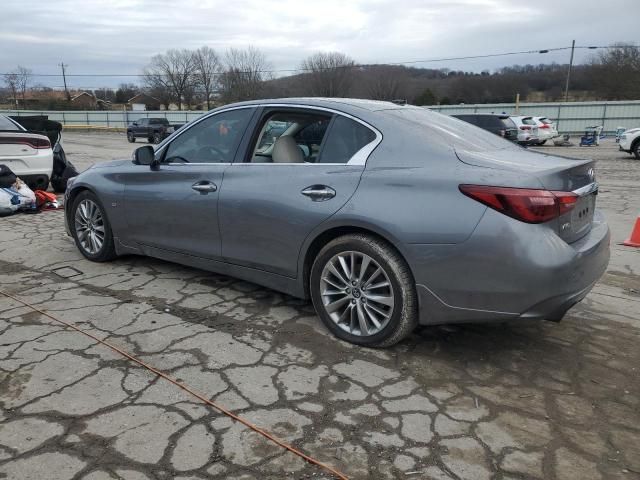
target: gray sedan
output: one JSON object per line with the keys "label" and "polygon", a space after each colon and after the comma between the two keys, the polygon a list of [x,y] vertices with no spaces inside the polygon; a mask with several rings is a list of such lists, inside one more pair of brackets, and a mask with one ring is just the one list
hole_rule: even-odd
{"label": "gray sedan", "polygon": [[530,152],[470,124],[422,108],[361,100],[333,99],[282,99],[239,103],[212,110],[154,147],[145,146],[135,150],[133,159],[100,163],[71,180],[66,195],[66,225],[82,255],[93,261],[106,261],[125,254],[147,255],[248,280],[301,298],[311,298],[321,320],[337,337],[363,346],[388,346],[398,342],[420,324],[515,320],[527,318],[558,320],[589,292],[605,270],[609,257],[609,228],[596,206],[597,186],[592,162]]}

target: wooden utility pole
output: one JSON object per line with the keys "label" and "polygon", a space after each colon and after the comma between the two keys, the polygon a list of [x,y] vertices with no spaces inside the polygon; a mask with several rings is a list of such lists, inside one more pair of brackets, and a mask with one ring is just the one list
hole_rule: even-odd
{"label": "wooden utility pole", "polygon": [[570,82],[570,78],[572,71],[572,67],[574,56],[575,44],[575,40],[573,40],[572,43],[571,49],[570,62],[567,74],[565,89],[564,101],[568,103],[569,90]]}
{"label": "wooden utility pole", "polygon": [[64,85],[65,93],[68,101],[71,101],[71,97],[67,87],[66,76],[65,68],[69,66],[62,63],[58,65],[60,65],[62,70],[63,81]]}

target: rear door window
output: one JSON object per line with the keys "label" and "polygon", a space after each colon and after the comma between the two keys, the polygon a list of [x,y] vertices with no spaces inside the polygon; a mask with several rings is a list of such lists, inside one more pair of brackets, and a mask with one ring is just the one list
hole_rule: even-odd
{"label": "rear door window", "polygon": [[332,118],[331,114],[313,110],[292,109],[283,111],[268,111],[263,118],[256,142],[252,148],[251,163],[317,163],[319,158],[322,145]]}
{"label": "rear door window", "polygon": [[338,115],[334,121],[322,150],[318,163],[346,163],[361,149],[376,139],[376,134],[369,128],[364,125],[349,118]]}

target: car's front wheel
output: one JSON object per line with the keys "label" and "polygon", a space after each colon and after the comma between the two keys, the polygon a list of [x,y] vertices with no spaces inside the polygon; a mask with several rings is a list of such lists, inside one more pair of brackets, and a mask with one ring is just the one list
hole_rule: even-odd
{"label": "car's front wheel", "polygon": [[637,141],[634,146],[632,150],[633,154],[634,155],[636,159],[640,160],[640,141]]}
{"label": "car's front wheel", "polygon": [[129,143],[135,143],[136,139],[133,133],[134,132],[127,132],[127,139]]}
{"label": "car's front wheel", "polygon": [[87,191],[83,191],[74,200],[69,221],[71,227],[71,231],[77,247],[80,251],[87,259],[98,262],[102,262],[111,260],[116,257],[114,241],[110,225],[102,205],[94,193]]}
{"label": "car's front wheel", "polygon": [[154,144],[158,144],[162,142],[162,137],[161,133],[158,132],[154,133],[154,134],[152,139]]}
{"label": "car's front wheel", "polygon": [[408,265],[393,247],[375,237],[362,234],[351,234],[334,239],[323,248],[315,259],[310,276],[310,292],[315,307],[324,324],[338,337],[352,343],[373,347],[388,347],[405,338],[417,326],[417,298],[414,281]]}

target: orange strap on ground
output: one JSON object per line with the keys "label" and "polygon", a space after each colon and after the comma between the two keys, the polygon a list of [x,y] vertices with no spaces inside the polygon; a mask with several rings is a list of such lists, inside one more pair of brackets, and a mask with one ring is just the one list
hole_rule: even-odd
{"label": "orange strap on ground", "polygon": [[17,302],[33,310],[54,321],[64,325],[88,337],[109,348],[173,384],[205,403],[266,438],[277,445],[302,458],[306,461],[323,469],[329,472],[340,480],[348,480],[347,476],[324,463],[307,455],[245,419],[236,415],[227,409],[210,400],[187,385],[173,378],[152,366],[142,361],[125,351],[97,337],[91,333],[81,329],[73,324],[59,319],[48,313],[10,294],[0,290],[0,294]]}

